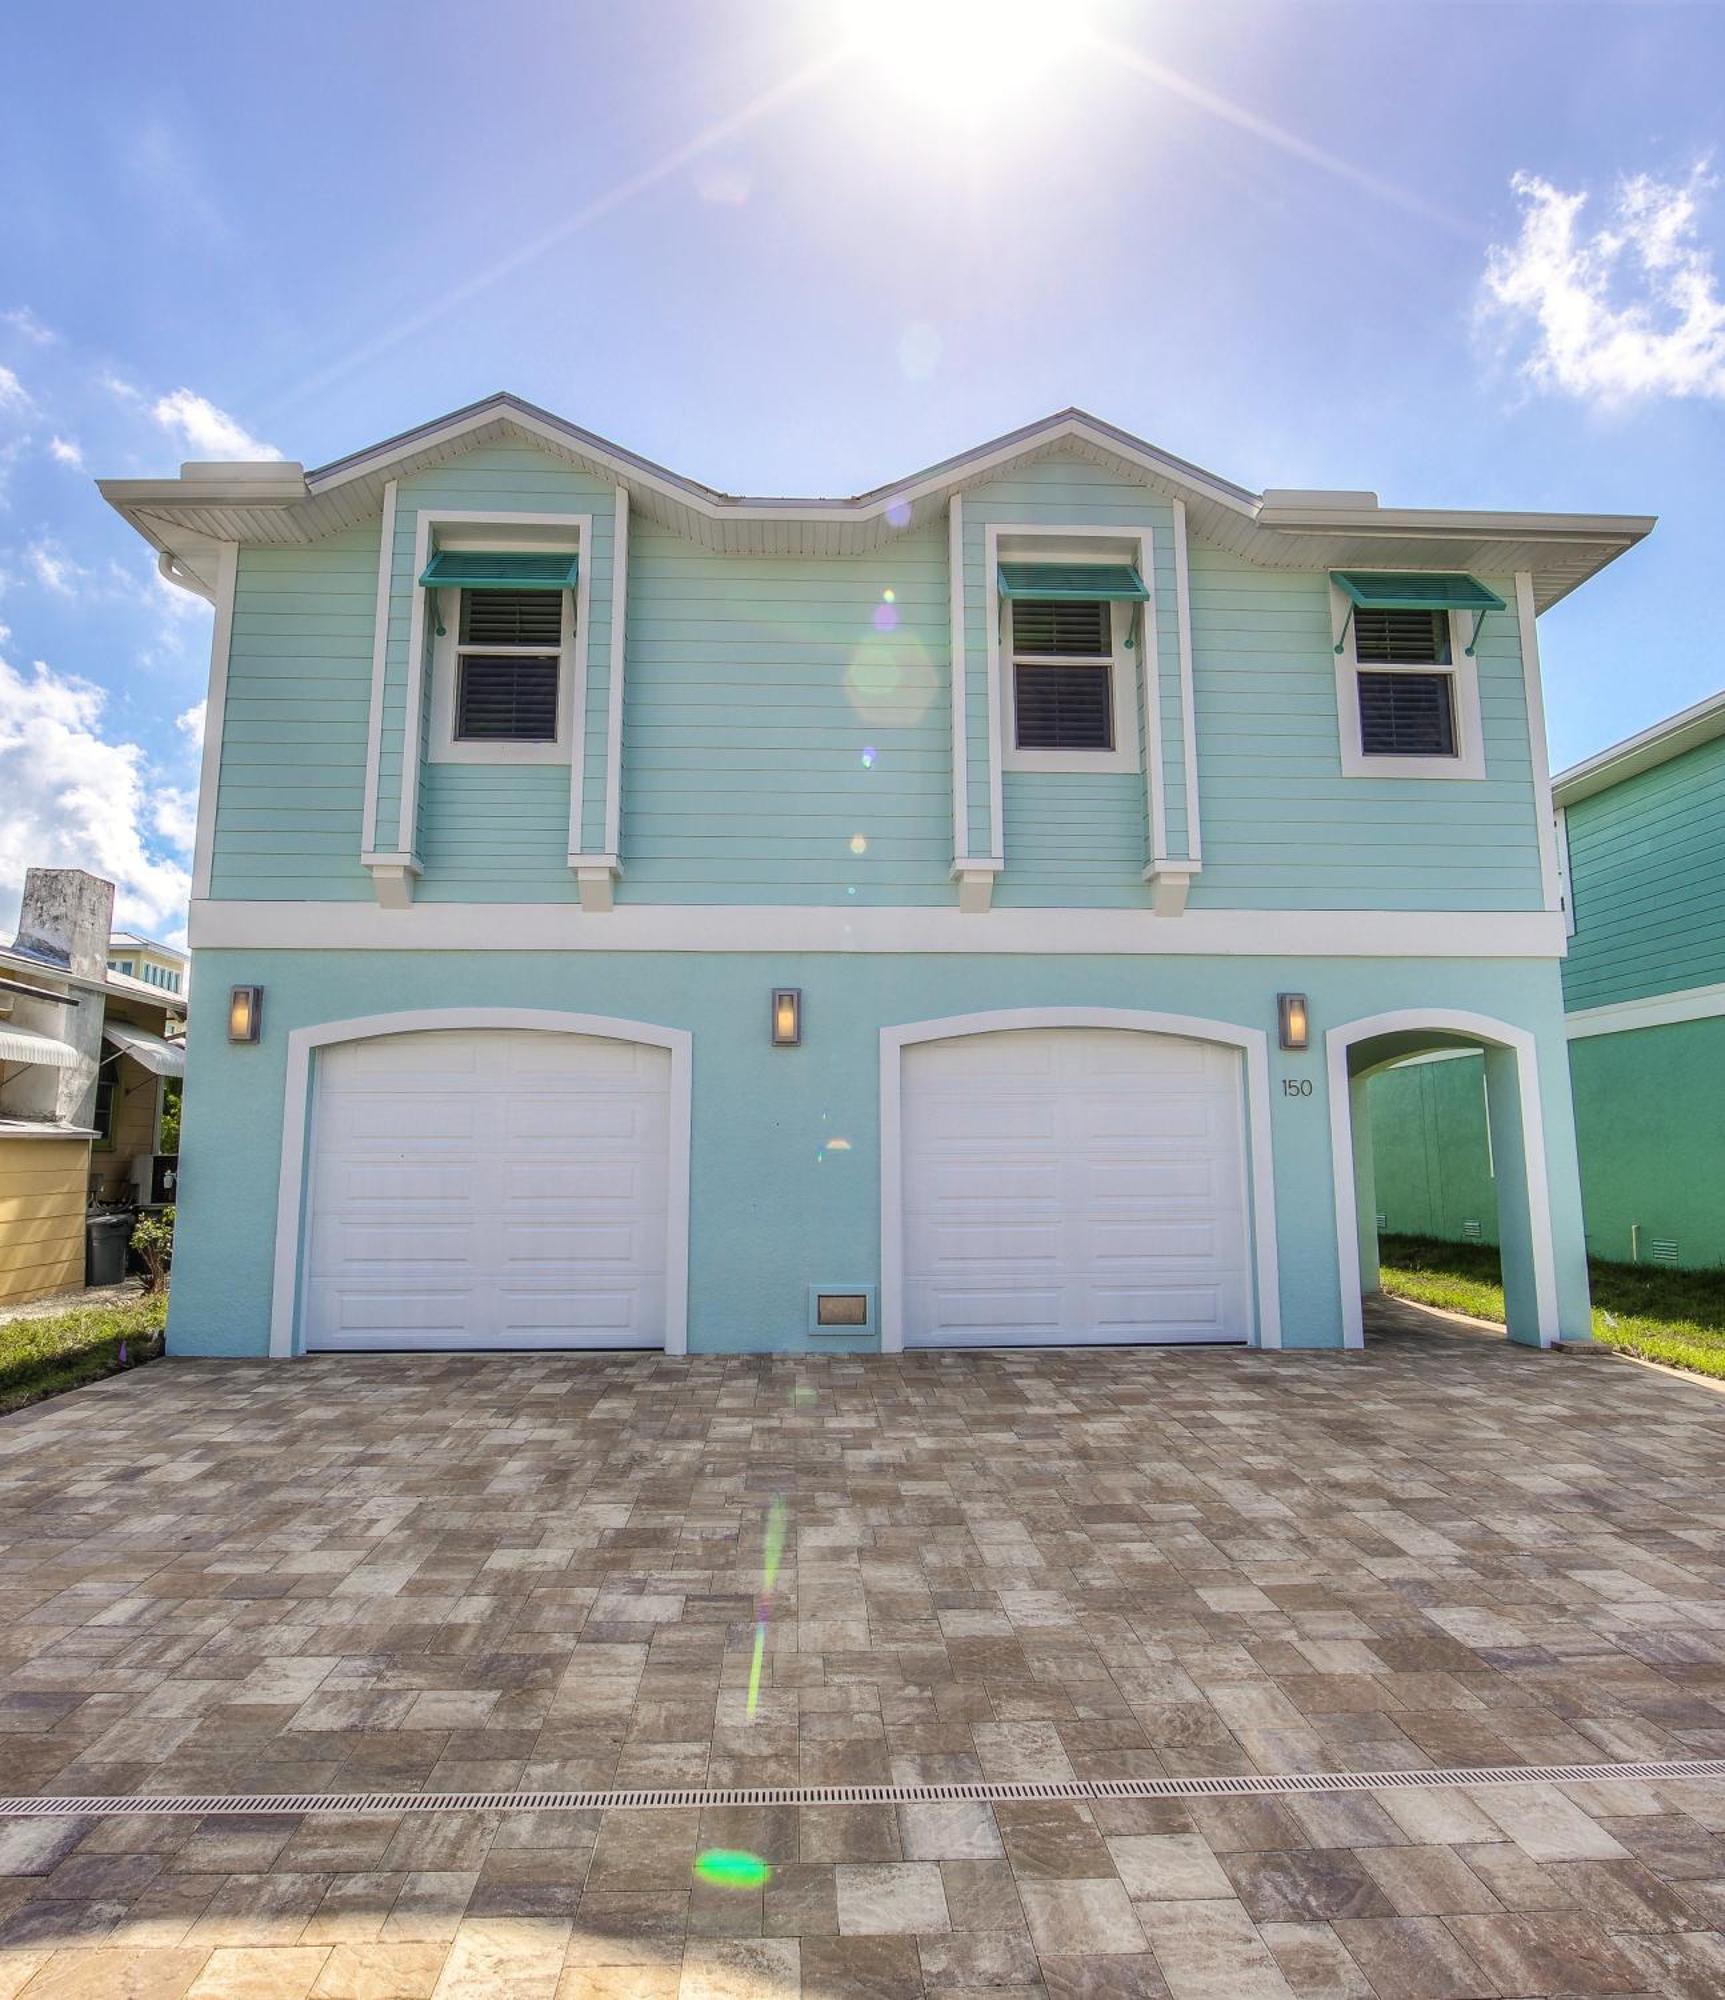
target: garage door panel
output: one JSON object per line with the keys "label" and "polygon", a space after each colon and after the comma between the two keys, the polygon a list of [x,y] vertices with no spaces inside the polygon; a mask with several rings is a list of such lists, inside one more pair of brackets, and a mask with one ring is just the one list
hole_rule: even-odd
{"label": "garage door panel", "polygon": [[669,1185],[669,1055],[660,1048],[580,1035],[481,1029],[399,1035],[332,1047],[320,1055],[316,1077],[307,1230],[306,1345],[314,1347],[663,1346]]}
{"label": "garage door panel", "polygon": [[903,1057],[903,1172],[906,1341],[914,1345],[1247,1339],[1250,1332],[1241,1063],[1234,1049],[1170,1036],[1112,1029],[1050,1028],[975,1035],[908,1047]]}

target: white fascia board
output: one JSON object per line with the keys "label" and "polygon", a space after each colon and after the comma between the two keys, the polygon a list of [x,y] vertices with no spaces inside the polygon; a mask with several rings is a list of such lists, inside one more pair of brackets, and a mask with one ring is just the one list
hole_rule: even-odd
{"label": "white fascia board", "polygon": [[1567,806],[1598,793],[1725,734],[1725,691],[1721,691],[1574,765],[1553,779],[1553,796],[1558,805]]}
{"label": "white fascia board", "polygon": [[484,904],[422,901],[394,910],[356,901],[313,903],[284,901],[195,901],[189,922],[193,949],[515,951],[921,953],[1337,958],[1560,959],[1566,944],[1561,914],[1393,911],[1191,910],[1173,921],[1142,910],[1028,908],[967,912],[948,906],[859,910],[826,906],[620,904],[600,918],[566,904]]}

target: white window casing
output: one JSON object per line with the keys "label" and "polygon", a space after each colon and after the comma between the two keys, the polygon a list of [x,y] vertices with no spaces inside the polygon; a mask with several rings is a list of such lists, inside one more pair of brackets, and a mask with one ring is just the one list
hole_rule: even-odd
{"label": "white window casing", "polygon": [[[1486,777],[1483,735],[1476,661],[1466,651],[1472,639],[1472,620],[1466,613],[1448,612],[1450,663],[1401,665],[1358,661],[1355,649],[1356,620],[1348,615],[1353,606],[1343,592],[1331,584],[1332,639],[1342,647],[1335,660],[1340,760],[1344,777],[1474,780]],[[1447,676],[1450,683],[1455,743],[1454,755],[1397,756],[1365,753],[1362,741],[1359,677],[1363,671],[1377,676],[1403,672],[1424,677]]]}
{"label": "white window casing", "polygon": [[[434,637],[432,652],[432,694],[429,760],[434,762],[495,765],[568,765],[572,757],[576,690],[581,678],[579,663],[584,655],[585,634],[580,628],[576,591],[558,591],[561,613],[555,736],[552,740],[464,739],[456,734],[458,681],[462,656],[545,658],[542,645],[462,644],[459,588],[437,593],[448,602],[442,607],[443,632]],[[437,545],[445,549],[468,549],[479,546],[467,538],[442,536]]]}

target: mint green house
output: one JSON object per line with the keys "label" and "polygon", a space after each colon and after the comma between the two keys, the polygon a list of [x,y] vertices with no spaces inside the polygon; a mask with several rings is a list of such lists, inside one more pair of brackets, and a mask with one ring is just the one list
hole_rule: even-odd
{"label": "mint green house", "polygon": [[188,464],[175,479],[106,481],[103,493],[217,614],[190,928],[198,984],[170,1344],[179,1353],[619,1347],[709,1352],[1211,1341],[1306,1348],[1359,1343],[1378,1201],[1364,1078],[1412,1051],[1482,1050],[1515,1339],[1586,1338],[1588,1303],[1559,972],[1566,932],[1541,716],[1535,618],[1649,531],[1644,518],[1387,508],[1368,492],[1244,490],[1074,410],[852,499],[754,499],[718,492],[503,394],[327,466]]}
{"label": "mint green house", "polygon": [[[1554,780],[1560,862],[1566,878],[1570,935],[1563,986],[1588,1248],[1598,1258],[1699,1268],[1725,1264],[1725,695],[1721,693],[1578,764]],[[1452,1239],[1496,1240],[1496,1198],[1478,1060],[1423,1060],[1382,1074],[1371,1087],[1380,1213],[1386,1229]]]}

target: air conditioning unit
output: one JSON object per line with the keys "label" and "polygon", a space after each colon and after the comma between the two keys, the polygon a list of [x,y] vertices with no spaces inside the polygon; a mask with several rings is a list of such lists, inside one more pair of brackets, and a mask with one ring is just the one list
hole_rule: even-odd
{"label": "air conditioning unit", "polygon": [[131,1200],[139,1207],[171,1205],[176,1199],[178,1153],[153,1153],[136,1156],[131,1163],[130,1178]]}

